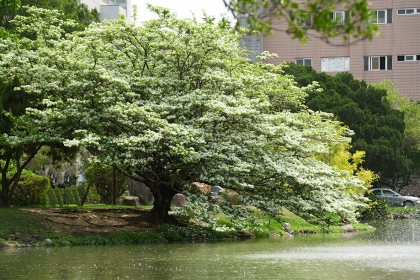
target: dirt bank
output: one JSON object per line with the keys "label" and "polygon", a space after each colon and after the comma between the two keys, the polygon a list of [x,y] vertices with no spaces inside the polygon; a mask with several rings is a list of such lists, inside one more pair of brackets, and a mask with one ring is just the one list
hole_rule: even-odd
{"label": "dirt bank", "polygon": [[49,228],[50,230],[59,234],[70,235],[78,235],[100,233],[115,233],[127,231],[147,231],[151,230],[151,226],[146,221],[150,210],[146,209],[133,208],[123,209],[67,209],[52,208],[50,209],[22,209],[22,211],[27,211],[35,214],[39,217],[39,221]]}

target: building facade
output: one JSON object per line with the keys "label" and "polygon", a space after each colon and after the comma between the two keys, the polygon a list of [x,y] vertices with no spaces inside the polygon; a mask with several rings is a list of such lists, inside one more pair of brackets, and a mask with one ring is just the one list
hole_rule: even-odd
{"label": "building facade", "polygon": [[84,4],[90,9],[96,8],[99,13],[100,13],[100,17],[101,21],[109,19],[118,19],[120,14],[122,14],[127,18],[127,22],[131,22],[131,18],[132,10],[131,0],[79,0],[79,4]]}
{"label": "building facade", "polygon": [[[297,40],[292,40],[289,34],[283,31],[274,31],[270,37],[255,36],[252,40],[245,37],[243,43],[246,47],[259,53],[263,50],[278,54],[278,58],[269,60],[268,63],[279,64],[285,61],[300,64],[310,65],[317,71],[322,71],[333,75],[343,71],[349,71],[356,77],[370,83],[381,82],[384,78],[396,82],[396,87],[402,95],[413,100],[420,100],[420,31],[420,0],[371,0],[371,9],[376,17],[370,22],[380,25],[380,32],[384,37],[378,37],[370,41],[366,40],[358,41],[352,38],[347,42],[343,42],[341,38],[332,39],[329,44],[318,38],[315,33],[309,32],[309,40],[304,46]],[[273,21],[273,27],[281,30],[287,23],[281,21]],[[346,11],[337,11],[332,14],[337,18],[347,17]]]}

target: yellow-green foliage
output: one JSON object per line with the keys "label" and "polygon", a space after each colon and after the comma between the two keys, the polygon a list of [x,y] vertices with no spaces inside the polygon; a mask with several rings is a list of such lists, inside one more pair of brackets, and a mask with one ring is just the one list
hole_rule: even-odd
{"label": "yellow-green foliage", "polygon": [[42,176],[37,175],[30,172],[25,172],[20,176],[19,182],[15,191],[13,195],[13,199],[12,201],[13,205],[21,206],[42,205],[47,205],[48,201],[48,197],[47,193],[50,186],[50,182],[48,177]]}
{"label": "yellow-green foliage", "polygon": [[[347,143],[340,143],[332,146],[329,153],[318,156],[317,158],[322,161],[341,170],[345,170],[350,172],[355,175],[361,180],[363,181],[366,188],[370,188],[373,182],[379,178],[379,176],[371,171],[362,168],[361,165],[364,161],[365,153],[364,151],[357,151],[353,154],[348,151],[352,147]],[[359,190],[349,190],[349,192],[356,192]]]}

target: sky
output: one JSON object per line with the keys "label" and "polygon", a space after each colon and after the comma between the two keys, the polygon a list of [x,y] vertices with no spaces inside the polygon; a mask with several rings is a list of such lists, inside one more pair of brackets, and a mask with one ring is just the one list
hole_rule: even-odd
{"label": "sky", "polygon": [[138,22],[155,18],[153,14],[146,10],[146,3],[149,3],[153,5],[169,8],[173,12],[177,13],[179,18],[191,18],[193,13],[195,14],[197,19],[201,19],[203,14],[201,10],[205,10],[208,15],[213,16],[219,21],[223,16],[230,16],[222,0],[131,0],[132,5],[137,5],[138,9]]}

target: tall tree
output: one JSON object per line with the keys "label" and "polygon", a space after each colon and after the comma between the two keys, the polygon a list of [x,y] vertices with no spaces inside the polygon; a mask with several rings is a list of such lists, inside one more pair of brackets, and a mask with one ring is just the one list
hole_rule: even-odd
{"label": "tall tree", "polygon": [[389,80],[384,80],[379,83],[372,84],[373,87],[387,92],[386,97],[392,108],[401,112],[404,114],[404,121],[405,125],[404,136],[404,148],[406,156],[411,162],[408,169],[405,173],[400,173],[398,177],[394,179],[394,186],[398,188],[399,191],[406,186],[412,183],[412,175],[420,175],[420,105],[418,101],[409,100],[409,99],[401,95],[395,87],[395,83]]}
{"label": "tall tree", "polygon": [[[40,128],[35,137],[51,137],[69,146],[82,145],[94,154],[101,163],[116,166],[130,176],[137,175],[151,190],[155,198],[150,220],[157,224],[174,220],[169,214],[171,199],[177,193],[187,191],[190,182],[199,181],[237,190],[244,205],[255,205],[266,211],[273,212],[285,206],[309,219],[328,220],[327,212],[334,212],[347,219],[354,220],[356,210],[364,201],[360,194],[345,192],[350,189],[364,189],[363,182],[347,171],[332,167],[316,159],[317,154],[326,152],[332,143],[347,143],[350,139],[341,134],[340,123],[332,120],[330,114],[306,110],[301,102],[306,94],[292,80],[282,75],[280,68],[270,65],[250,63],[239,45],[239,36],[223,24],[214,24],[211,18],[202,23],[191,20],[180,20],[167,9],[148,6],[159,15],[159,19],[147,22],[143,27],[128,24],[121,20],[92,25],[84,32],[62,38],[58,29],[49,34],[41,33],[28,45],[28,41],[10,42],[4,40],[0,46],[8,48],[8,54],[1,56],[0,77],[17,77],[22,84],[21,88],[30,94],[42,91],[46,95],[43,103],[47,108],[29,108],[22,121]],[[24,26],[33,31],[45,29],[34,19],[30,25],[26,18]],[[247,208],[232,207],[231,210],[245,212]],[[49,130],[53,130],[55,135],[48,135]]]}
{"label": "tall tree", "polygon": [[394,181],[409,170],[411,163],[404,151],[404,116],[402,112],[391,108],[386,98],[386,91],[369,86],[363,81],[356,80],[350,73],[340,73],[334,76],[323,73],[318,73],[311,67],[297,65],[290,63],[284,69],[285,73],[293,76],[299,86],[306,86],[316,80],[322,92],[313,91],[308,94],[305,104],[311,109],[317,111],[319,110],[332,113],[355,133],[352,137],[352,152],[359,151],[365,151],[366,155],[363,167],[380,175],[380,180],[375,184],[382,184],[394,188]]}

